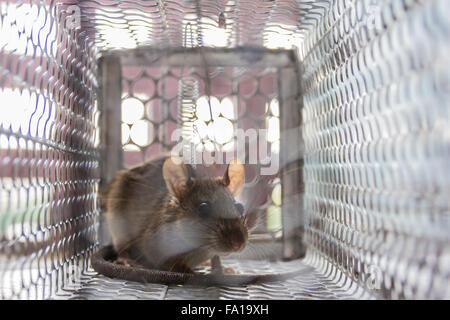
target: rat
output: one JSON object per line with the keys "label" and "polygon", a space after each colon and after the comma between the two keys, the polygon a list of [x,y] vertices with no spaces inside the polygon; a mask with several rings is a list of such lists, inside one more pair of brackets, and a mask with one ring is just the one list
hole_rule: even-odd
{"label": "rat", "polygon": [[220,273],[226,271],[233,273],[233,270],[221,268],[220,257],[243,250],[248,242],[249,232],[242,204],[235,201],[235,197],[242,191],[244,180],[244,166],[235,158],[228,165],[223,177],[215,178],[199,178],[192,166],[184,164],[181,158],[164,156],[127,170],[119,171],[103,193],[101,197],[105,211],[105,218],[112,240],[113,249],[117,254],[117,264],[129,264],[130,260],[151,269],[184,273],[194,273],[194,268],[210,260],[214,272]]}

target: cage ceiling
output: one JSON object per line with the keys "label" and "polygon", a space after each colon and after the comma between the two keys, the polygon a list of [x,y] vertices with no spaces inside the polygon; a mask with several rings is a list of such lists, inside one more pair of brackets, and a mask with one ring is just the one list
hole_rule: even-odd
{"label": "cage ceiling", "polygon": [[122,48],[132,48],[149,45],[164,47],[203,46],[234,48],[240,46],[276,47],[289,48],[303,40],[306,34],[319,23],[319,19],[330,6],[330,1],[278,1],[262,0],[260,1],[137,1],[133,2],[123,1],[78,1],[77,4],[81,10],[81,24],[86,33],[82,35],[88,44],[93,46],[98,50],[104,50]]}

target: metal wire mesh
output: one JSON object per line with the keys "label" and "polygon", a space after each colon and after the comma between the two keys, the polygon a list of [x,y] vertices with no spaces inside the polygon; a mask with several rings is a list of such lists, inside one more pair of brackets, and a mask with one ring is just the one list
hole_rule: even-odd
{"label": "metal wire mesh", "polygon": [[[268,129],[271,135],[264,140],[270,150],[269,157],[279,157],[279,104],[277,98],[278,73],[276,68],[258,69],[219,67],[208,68],[207,75],[204,68],[165,68],[150,66],[145,67],[131,66],[122,66],[122,138],[124,167],[130,168],[171,150],[179,144],[175,134],[176,129],[182,127],[184,122],[180,122],[180,91],[185,78],[195,82],[197,89],[195,100],[189,96],[188,102],[196,105],[195,110],[190,110],[191,124],[193,146],[192,155],[199,165],[203,163],[202,151],[216,152],[218,159],[222,159],[222,163],[202,173],[206,175],[216,176],[225,170],[227,154],[235,152],[237,145],[236,129],[255,130],[255,136],[249,135],[247,141],[256,138],[256,129]],[[258,231],[269,230],[275,234],[281,231],[281,188],[278,170],[270,176],[260,176],[262,163],[246,164],[246,182],[243,193],[238,200],[245,204],[245,208],[260,219]],[[209,109],[208,98],[211,104],[211,112]],[[192,161],[190,156],[186,161]],[[186,131],[183,127],[182,134]]]}
{"label": "metal wire mesh", "polygon": [[449,51],[449,19],[442,14],[450,9],[445,1],[391,1],[359,1],[355,2],[335,1],[317,27],[309,32],[300,51],[300,58],[303,62],[303,131],[305,144],[304,177],[305,186],[306,242],[313,261],[331,272],[340,273],[355,282],[373,289],[387,298],[449,298],[450,218],[449,142],[448,66],[445,62]]}
{"label": "metal wire mesh", "polygon": [[[297,264],[305,266],[305,278],[273,287],[210,289],[216,297],[362,298],[374,296],[388,298],[448,298],[450,294],[449,183],[449,121],[448,66],[450,23],[445,14],[449,9],[448,0],[325,0],[315,1],[303,0],[125,1],[93,0],[65,1],[0,1],[0,155],[0,298],[66,298],[99,297],[120,282],[98,278],[89,267],[89,256],[97,246],[99,211],[97,196],[100,179],[100,120],[97,63],[104,54],[117,49],[127,50],[147,46],[165,49],[184,47],[216,47],[223,48],[254,47],[296,49],[301,73],[301,99],[290,97],[301,109],[301,126],[294,130],[298,135],[297,147],[304,148],[304,155],[295,163],[303,167],[295,172],[305,189],[295,213],[304,223],[304,242],[308,250],[306,258]],[[123,102],[129,100],[145,112],[132,121],[124,118],[125,165],[131,165],[170,147],[172,141],[165,139],[177,126],[177,86],[181,75],[195,76],[198,81],[200,97],[205,94],[205,70],[193,68],[185,70],[127,66],[122,70]],[[286,80],[279,76],[272,91],[264,92],[260,82],[274,74],[273,69],[245,70],[229,66],[209,70],[213,82],[220,78],[227,84],[211,88],[219,103],[231,99],[237,106],[238,117],[231,122],[250,121],[255,128],[265,126],[267,116],[274,116],[269,103],[280,95],[279,84]],[[166,298],[205,297],[193,289],[169,288]],[[147,296],[142,291],[159,292],[157,287],[131,285],[125,296]],[[255,90],[242,99],[239,82],[254,83]],[[238,103],[251,101],[257,97],[255,113]],[[265,262],[250,260],[252,268],[264,267]],[[283,296],[280,292],[287,289],[290,294]],[[272,269],[284,266],[268,264]]]}
{"label": "metal wire mesh", "polygon": [[[147,45],[172,47],[193,46],[234,47],[243,46],[264,46],[272,48],[290,46],[298,42],[303,36],[303,31],[307,30],[314,26],[328,6],[328,1],[302,1],[286,0],[280,1],[264,0],[248,1],[226,0],[203,1],[191,0],[169,1],[154,1],[139,0],[135,2],[102,0],[93,2],[81,0],[77,2],[82,11],[81,20],[88,34],[96,35],[90,39],[98,49],[134,48]],[[192,35],[186,37],[185,32],[187,24]]]}
{"label": "metal wire mesh", "polygon": [[85,265],[96,242],[97,200],[99,156],[97,151],[98,141],[97,136],[99,111],[96,105],[95,89],[96,83],[93,53],[81,42],[76,42],[76,34],[64,26],[64,20],[56,5],[50,6],[44,2],[2,2],[0,4],[1,19],[0,32],[0,72],[0,97],[1,103],[0,150],[1,154],[0,175],[0,293],[1,299],[22,298],[47,298],[59,290],[69,277],[78,275]]}

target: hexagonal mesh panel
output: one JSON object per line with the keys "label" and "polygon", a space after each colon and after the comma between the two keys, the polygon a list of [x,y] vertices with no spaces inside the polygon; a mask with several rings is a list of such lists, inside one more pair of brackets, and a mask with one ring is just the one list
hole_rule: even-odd
{"label": "hexagonal mesh panel", "polygon": [[[447,0],[414,1],[400,0],[267,0],[247,1],[227,0],[47,1],[0,1],[0,298],[5,299],[30,298],[202,298],[314,298],[450,298],[449,248],[450,178],[448,63],[450,24],[445,14],[450,8]],[[233,288],[199,288],[132,283],[105,278],[92,270],[89,259],[101,244],[99,190],[120,167],[131,167],[177,145],[176,129],[191,133],[196,151],[230,152],[237,149],[234,134],[238,129],[269,129],[264,141],[280,165],[276,172],[248,186],[240,200],[263,221],[256,231],[260,248],[268,247],[277,254],[261,254],[258,250],[227,260],[240,272],[274,272],[299,267],[304,273],[288,282]],[[247,182],[258,176],[262,164],[247,165]],[[306,249],[304,259],[277,263],[266,258],[301,257]],[[216,166],[209,174],[221,173],[223,166]],[[195,104],[195,108],[181,108],[183,98],[186,105]]]}
{"label": "hexagonal mesh panel", "polygon": [[[179,117],[179,91],[185,78],[193,78],[198,88],[194,103],[196,107],[194,124],[196,129],[195,150],[200,158],[203,151],[216,152],[224,158],[226,154],[235,152],[237,144],[236,130],[267,129],[271,134],[263,142],[268,144],[269,156],[278,157],[280,148],[279,125],[279,103],[277,97],[277,82],[278,73],[276,68],[260,69],[221,67],[208,68],[209,75],[205,75],[205,68],[176,68],[150,67],[122,66],[122,90],[121,113],[122,131],[121,138],[124,152],[123,156],[124,168],[130,168],[175,148],[179,140],[174,138],[176,129],[181,125]],[[275,232],[281,229],[280,186],[278,170],[261,182],[260,163],[246,165],[246,185],[245,190],[238,200],[242,201],[248,210],[254,210],[256,215],[261,216],[261,222],[265,220],[265,211],[267,207],[270,215],[269,228]],[[225,170],[225,164],[219,164],[208,174],[212,175]],[[209,96],[213,117],[211,118],[208,101]],[[209,95],[205,91],[207,82],[209,86]],[[264,229],[267,224],[261,223],[260,230]]]}

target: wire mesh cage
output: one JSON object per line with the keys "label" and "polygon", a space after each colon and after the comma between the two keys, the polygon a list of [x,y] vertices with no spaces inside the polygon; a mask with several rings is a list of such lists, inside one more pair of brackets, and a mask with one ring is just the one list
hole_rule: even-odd
{"label": "wire mesh cage", "polygon": [[[337,299],[341,298],[436,299],[450,298],[450,181],[449,80],[450,22],[446,14],[450,8],[447,0],[317,0],[238,0],[108,1],[0,0],[0,295],[2,299],[130,298],[173,299],[240,298]],[[104,277],[93,270],[89,259],[109,239],[104,230],[100,191],[121,168],[130,168],[178,146],[180,137],[189,137],[189,145],[180,145],[186,161],[209,152],[225,157],[239,149],[238,130],[254,130],[255,136],[269,151],[261,162],[248,163],[251,151],[245,143],[246,186],[239,199],[259,222],[250,240],[260,247],[233,256],[226,262],[239,272],[280,272],[296,268],[302,271],[294,278],[269,284],[204,288],[158,284],[144,284]],[[208,167],[211,173],[222,173],[226,164]]]}

